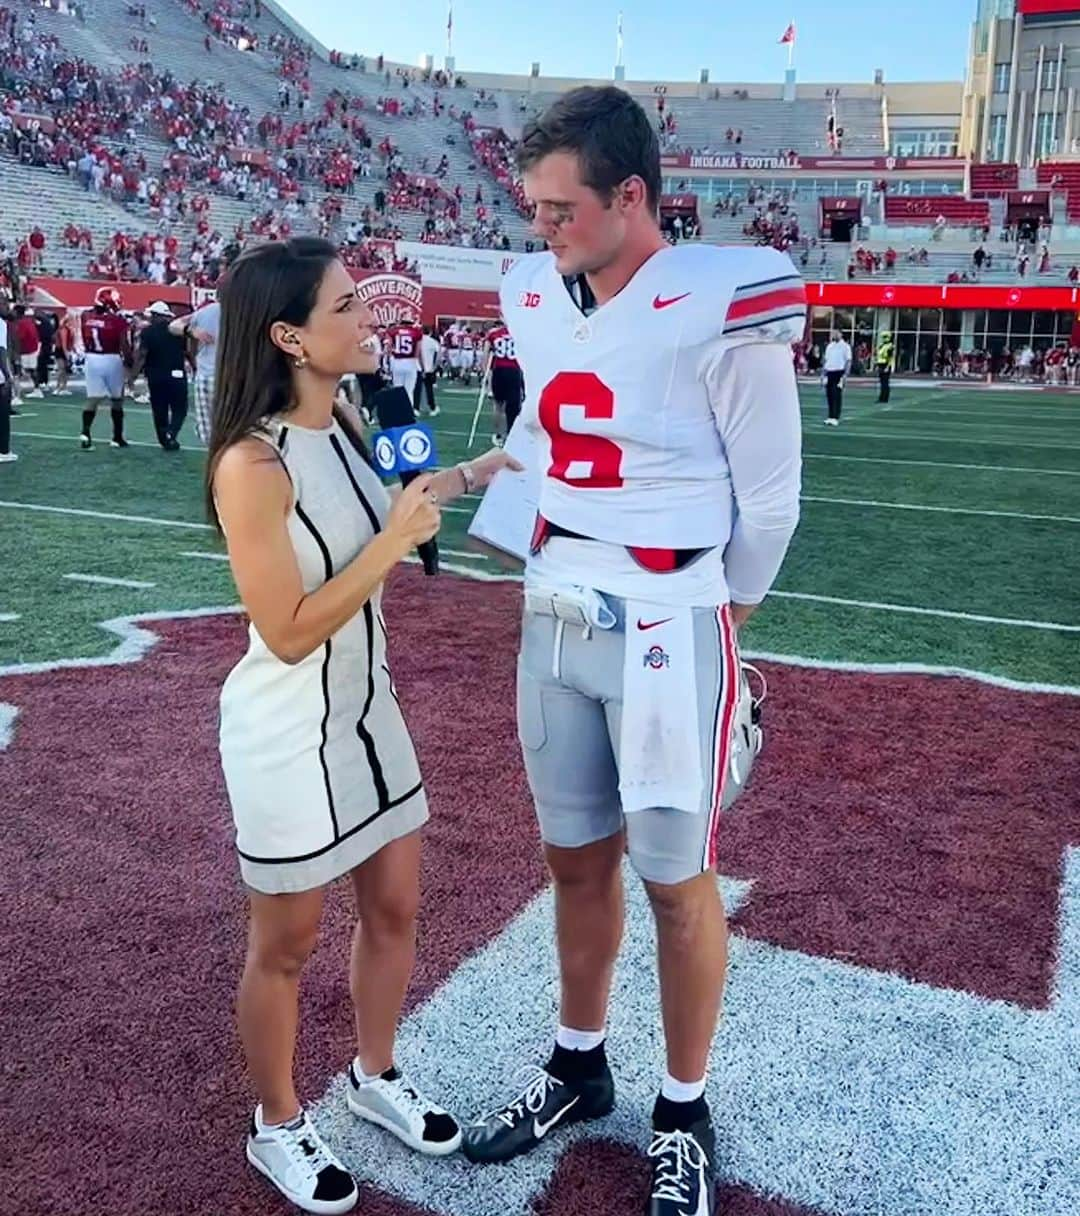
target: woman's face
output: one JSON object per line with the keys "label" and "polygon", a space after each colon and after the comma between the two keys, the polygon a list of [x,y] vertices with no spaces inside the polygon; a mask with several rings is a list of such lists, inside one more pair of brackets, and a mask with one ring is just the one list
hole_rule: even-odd
{"label": "woman's face", "polygon": [[365,374],[377,370],[378,356],[368,343],[375,332],[375,320],[369,308],[356,295],[356,284],[340,261],[329,264],[319,288],[315,305],[304,327],[295,327],[311,371],[333,378],[352,373]]}

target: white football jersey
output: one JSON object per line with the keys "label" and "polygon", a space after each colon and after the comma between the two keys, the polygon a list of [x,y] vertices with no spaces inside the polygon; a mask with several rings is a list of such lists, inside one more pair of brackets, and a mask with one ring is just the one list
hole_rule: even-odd
{"label": "white football jersey", "polygon": [[[752,342],[782,348],[803,336],[806,316],[805,285],[788,256],[770,248],[682,245],[662,249],[650,257],[617,295],[586,316],[567,288],[550,253],[522,256],[504,276],[500,293],[503,318],[512,334],[529,393],[521,421],[529,431],[541,463],[540,516],[578,535],[624,547],[652,549],[722,549],[731,538],[737,498],[725,443],[742,424],[747,401],[738,402],[717,369],[728,352]],[[789,398],[796,425],[798,414],[793,375]],[[798,452],[790,479],[798,502]],[[575,542],[558,541],[560,551]]]}

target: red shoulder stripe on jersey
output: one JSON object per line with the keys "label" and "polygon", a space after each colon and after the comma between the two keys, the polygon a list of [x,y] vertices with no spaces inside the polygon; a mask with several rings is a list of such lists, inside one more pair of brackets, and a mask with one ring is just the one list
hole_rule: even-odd
{"label": "red shoulder stripe on jersey", "polygon": [[803,283],[744,299],[738,299],[732,302],[726,314],[725,325],[737,321],[744,322],[756,316],[768,314],[781,309],[797,308],[806,304],[806,291]]}

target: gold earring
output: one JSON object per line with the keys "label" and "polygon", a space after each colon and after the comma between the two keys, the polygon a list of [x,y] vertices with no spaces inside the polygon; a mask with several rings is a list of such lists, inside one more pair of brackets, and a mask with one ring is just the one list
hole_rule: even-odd
{"label": "gold earring", "polygon": [[305,353],[294,360],[294,365],[297,370],[302,369],[307,366],[309,360]]}

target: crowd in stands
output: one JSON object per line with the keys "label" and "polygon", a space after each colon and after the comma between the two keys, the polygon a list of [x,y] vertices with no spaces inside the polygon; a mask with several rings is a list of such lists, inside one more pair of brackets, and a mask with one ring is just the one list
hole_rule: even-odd
{"label": "crowd in stands", "polygon": [[[354,226],[365,240],[390,241],[403,235],[393,216],[402,210],[424,214],[424,241],[510,249],[510,239],[503,229],[498,192],[487,202],[478,189],[471,214],[466,215],[460,183],[451,193],[446,180],[450,163],[445,155],[432,172],[442,183],[436,189],[426,180],[427,158],[418,166],[422,174],[408,174],[402,155],[388,136],[374,149],[363,118],[370,100],[334,89],[313,114],[309,68],[311,49],[290,36],[271,34],[263,48],[279,59],[278,107],[258,118],[229,99],[223,86],[182,82],[145,60],[109,75],[82,60],[66,56],[55,39],[37,30],[32,9],[25,17],[0,8],[0,88],[0,146],[30,165],[61,168],[90,192],[144,213],[157,233],[130,234],[130,247],[111,242],[90,262],[89,271],[105,277],[144,277],[151,281],[212,283],[224,237],[209,227],[207,195],[223,194],[276,214],[260,226],[268,237],[289,232],[291,220],[303,217],[329,236],[343,218],[340,197],[313,203],[315,188],[351,196],[358,180],[372,176],[378,156],[388,184]],[[432,98],[379,97],[373,108],[379,118],[442,116],[461,121],[478,157],[521,209],[525,203],[496,130],[479,131],[472,113],[447,104],[437,90]],[[220,0],[205,12],[192,0],[177,0],[201,15],[215,39],[256,46],[255,32],[244,23],[261,15],[261,5],[251,0]],[[195,217],[197,230],[190,250],[163,248],[172,227]],[[160,166],[147,164],[144,138],[150,134],[170,147]],[[463,77],[450,81],[444,73],[424,73],[424,80],[437,87],[465,87]],[[143,28],[154,26],[143,5],[129,4],[129,15]],[[84,229],[66,245],[92,252],[93,234]],[[479,89],[473,102],[490,106],[496,99]],[[403,73],[400,85],[407,91],[410,73]],[[149,41],[135,34],[141,50]]]}
{"label": "crowd in stands", "polygon": [[800,229],[798,215],[791,209],[789,193],[780,189],[767,196],[764,188],[751,186],[748,192],[748,205],[755,208],[752,218],[743,225],[742,234],[757,245],[768,245],[783,251],[788,251],[800,241]]}

